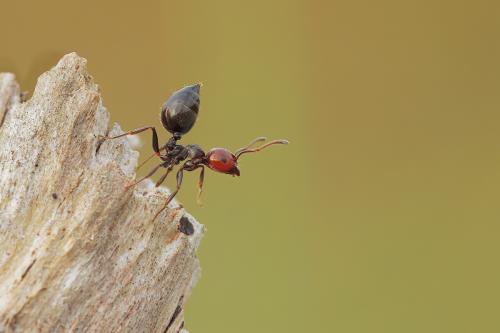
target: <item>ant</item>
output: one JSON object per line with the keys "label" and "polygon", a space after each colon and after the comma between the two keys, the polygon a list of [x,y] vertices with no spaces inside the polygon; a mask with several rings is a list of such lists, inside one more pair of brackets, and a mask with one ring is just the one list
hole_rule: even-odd
{"label": "ant", "polygon": [[174,92],[163,105],[160,115],[162,126],[173,135],[161,149],[159,145],[157,133],[155,127],[151,126],[139,128],[113,137],[106,136],[101,138],[101,144],[104,140],[120,138],[124,136],[137,134],[148,130],[152,130],[152,145],[154,153],[137,168],[139,168],[156,155],[162,162],[152,169],[147,175],[131,184],[126,186],[126,190],[148,178],[162,167],[167,169],[156,184],[156,188],[161,185],[174,167],[184,161],[176,175],[177,188],[168,196],[164,205],[156,214],[153,220],[164,210],[179,191],[182,183],[184,171],[193,171],[201,168],[198,185],[198,202],[199,204],[203,186],[205,166],[217,172],[228,174],[234,176],[240,176],[240,171],[237,164],[239,157],[244,154],[258,151],[275,144],[288,144],[288,140],[274,140],[260,146],[254,147],[258,143],[264,142],[267,138],[259,137],[255,139],[246,146],[237,150],[234,154],[224,148],[214,148],[205,153],[199,145],[191,144],[184,146],[176,142],[194,126],[198,115],[200,104],[200,90],[201,84],[193,84]]}

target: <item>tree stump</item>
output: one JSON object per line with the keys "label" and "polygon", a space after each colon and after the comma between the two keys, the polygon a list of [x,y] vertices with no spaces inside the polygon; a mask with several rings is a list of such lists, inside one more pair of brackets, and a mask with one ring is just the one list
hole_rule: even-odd
{"label": "tree stump", "polygon": [[124,187],[133,180],[138,157],[126,138],[106,141],[99,146],[99,136],[123,133],[117,124],[108,130],[109,115],[103,106],[99,90],[86,68],[86,60],[73,53],[64,56],[54,68],[40,76],[31,100],[23,102],[13,74],[7,73],[0,74],[0,332],[178,332],[183,330],[183,307],[199,274],[199,263],[195,254],[204,229],[174,201],[154,222],[153,217],[165,201],[169,190],[157,187],[149,180],[125,192]]}

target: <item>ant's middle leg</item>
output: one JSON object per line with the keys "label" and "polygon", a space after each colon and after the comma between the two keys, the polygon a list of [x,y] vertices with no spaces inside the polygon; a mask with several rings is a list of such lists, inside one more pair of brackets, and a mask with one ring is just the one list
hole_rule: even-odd
{"label": "ant's middle leg", "polygon": [[[154,152],[154,153],[150,155],[147,159],[142,162],[141,163],[137,168],[138,171],[142,166],[143,166],[151,159],[155,156],[159,156],[158,153]],[[160,152],[165,149],[165,145],[164,147],[160,148]]]}
{"label": "ant's middle leg", "polygon": [[129,135],[132,135],[140,133],[150,129],[152,130],[152,146],[155,153],[158,157],[160,155],[160,151],[158,142],[158,138],[157,133],[154,126],[149,126],[148,127],[144,127],[140,128],[112,137],[105,136],[100,140],[102,141],[110,139],[114,139],[122,137]]}
{"label": "ant's middle leg", "polygon": [[126,192],[130,187],[134,186],[146,179],[152,176],[163,164],[164,163],[161,163],[154,168],[145,176],[139,180],[134,182],[135,183],[130,184],[126,186],[125,187]]}
{"label": "ant's middle leg", "polygon": [[163,175],[161,177],[157,182],[155,186],[155,187],[159,187],[165,180],[166,178],[173,168],[173,166],[169,166],[167,169],[166,173]]}
{"label": "ant's middle leg", "polygon": [[171,193],[166,200],[165,204],[163,206],[156,214],[153,219],[153,221],[157,218],[160,213],[167,208],[168,205],[171,201],[176,195],[180,189],[182,182],[183,178],[183,174],[184,166],[180,169],[179,169],[176,176],[177,184],[176,190]]}

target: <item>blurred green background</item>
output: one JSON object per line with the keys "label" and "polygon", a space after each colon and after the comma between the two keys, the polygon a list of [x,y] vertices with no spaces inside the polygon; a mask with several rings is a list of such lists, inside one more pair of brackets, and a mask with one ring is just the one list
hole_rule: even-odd
{"label": "blurred green background", "polygon": [[[186,309],[187,328],[192,332],[500,332],[499,240],[500,155],[498,151],[500,116],[500,5],[495,1],[260,1],[150,1],[146,2],[100,1],[1,1],[0,71],[14,71],[23,89],[32,91],[38,75],[53,66],[63,54],[74,50],[88,59],[90,71],[101,88],[112,119],[127,129],[153,124],[160,128],[159,108],[171,92],[189,83],[203,81],[202,106],[197,124],[182,142],[199,144],[206,149],[219,145],[234,150],[259,135],[290,139],[291,145],[248,156],[241,161],[242,177],[234,178],[210,172],[206,175],[203,207],[195,205],[197,174],[188,174],[178,198],[208,229],[199,253],[204,273]],[[143,138],[142,158],[151,152],[149,132]]]}

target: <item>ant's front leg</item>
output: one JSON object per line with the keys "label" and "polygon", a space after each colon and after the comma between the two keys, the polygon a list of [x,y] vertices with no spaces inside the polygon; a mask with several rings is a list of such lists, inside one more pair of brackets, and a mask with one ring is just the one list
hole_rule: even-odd
{"label": "ant's front leg", "polygon": [[199,168],[201,168],[198,185],[199,191],[198,190],[197,201],[198,205],[200,205],[202,204],[201,200],[201,196],[203,188],[204,178],[204,171],[205,169],[203,165],[200,165]]}
{"label": "ant's front leg", "polygon": [[152,130],[152,146],[154,151],[157,156],[160,156],[160,152],[157,133],[155,129],[155,127],[151,126],[147,127],[144,127],[140,128],[112,137],[105,136],[100,139],[101,143],[106,140],[110,139],[114,139],[122,137],[129,135],[132,135],[140,133],[150,129]]}

